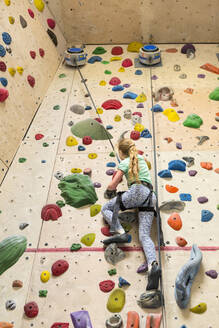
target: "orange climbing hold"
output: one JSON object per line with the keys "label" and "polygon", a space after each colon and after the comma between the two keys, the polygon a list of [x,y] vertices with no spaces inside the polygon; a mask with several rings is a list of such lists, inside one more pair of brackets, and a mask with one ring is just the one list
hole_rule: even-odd
{"label": "orange climbing hold", "polygon": [[146,320],[146,327],[144,328],[160,328],[161,321],[162,317],[162,314],[149,313]]}
{"label": "orange climbing hold", "polygon": [[219,74],[219,68],[218,68],[215,66],[211,64],[207,63],[199,67],[206,70],[210,72],[212,72],[218,74]]}
{"label": "orange climbing hold", "polygon": [[178,238],[177,236],[175,240],[177,245],[181,247],[185,247],[187,245],[187,241],[183,238],[178,236]]}
{"label": "orange climbing hold", "polygon": [[165,137],[164,140],[165,140],[169,143],[173,141],[174,140],[170,137]]}
{"label": "orange climbing hold", "polygon": [[178,107],[178,103],[177,103],[176,99],[172,99],[170,104],[172,108],[173,107]]}
{"label": "orange climbing hold", "polygon": [[219,112],[218,113],[217,111],[216,116],[219,116]]}
{"label": "orange climbing hold", "polygon": [[184,90],[184,92],[189,94],[193,94],[194,89],[190,88],[188,88]]}
{"label": "orange climbing hold", "polygon": [[12,328],[15,326],[13,324],[6,322],[0,322],[0,328]]}
{"label": "orange climbing hold", "polygon": [[219,168],[217,168],[214,170],[218,175],[219,173]]}
{"label": "orange climbing hold", "polygon": [[177,231],[181,229],[182,227],[182,221],[180,215],[178,213],[174,213],[168,218],[167,222],[169,226],[173,229]]}
{"label": "orange climbing hold", "polygon": [[212,170],[213,168],[213,166],[211,162],[201,162],[200,164],[202,168],[209,170]]}
{"label": "orange climbing hold", "polygon": [[166,185],[165,188],[169,193],[176,193],[179,189],[177,187],[170,185]]}
{"label": "orange climbing hold", "polygon": [[133,311],[129,311],[127,314],[127,323],[126,328],[139,328],[139,316],[137,312]]}

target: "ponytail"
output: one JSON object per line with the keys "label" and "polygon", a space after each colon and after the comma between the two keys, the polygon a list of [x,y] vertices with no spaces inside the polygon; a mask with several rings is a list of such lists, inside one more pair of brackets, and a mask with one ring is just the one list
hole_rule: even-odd
{"label": "ponytail", "polygon": [[120,139],[118,146],[119,150],[123,153],[125,157],[129,157],[130,159],[128,174],[129,180],[135,180],[139,185],[140,183],[140,182],[138,174],[139,170],[138,161],[138,156],[137,158],[138,152],[134,143],[131,139],[125,138],[121,140]]}

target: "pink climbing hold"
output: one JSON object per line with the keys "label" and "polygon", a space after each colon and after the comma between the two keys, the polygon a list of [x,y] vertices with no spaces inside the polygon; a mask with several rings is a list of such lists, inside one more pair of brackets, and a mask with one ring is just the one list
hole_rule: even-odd
{"label": "pink climbing hold", "polygon": [[47,18],[47,23],[50,28],[53,29],[55,28],[56,24],[56,23],[53,19],[49,18],[48,20]]}
{"label": "pink climbing hold", "polygon": [[121,81],[120,79],[116,77],[112,77],[110,81],[109,82],[110,85],[115,85],[113,86],[118,85],[122,82]]}
{"label": "pink climbing hold", "polygon": [[39,310],[38,306],[36,302],[30,302],[26,304],[25,303],[24,309],[25,315],[29,318],[33,318],[37,316],[39,311]]}
{"label": "pink climbing hold", "polygon": [[115,99],[111,99],[106,101],[102,104],[102,106],[105,110],[116,109],[120,109],[122,106],[121,102]]}
{"label": "pink climbing hold", "polygon": [[53,275],[55,276],[59,276],[61,275],[68,270],[69,266],[68,262],[64,260],[59,260],[55,262],[52,266],[51,270]]}
{"label": "pink climbing hold", "polygon": [[128,58],[122,61],[122,66],[125,67],[129,67],[133,65],[133,63],[131,59]]}
{"label": "pink climbing hold", "polygon": [[8,90],[1,88],[0,89],[0,102],[3,102],[8,98],[9,94]]}
{"label": "pink climbing hold", "polygon": [[132,113],[132,115],[136,115],[140,117],[142,117],[142,113],[140,112],[136,112]]}
{"label": "pink climbing hold", "polygon": [[30,55],[32,59],[35,59],[36,55],[36,52],[34,51],[30,51]]}
{"label": "pink climbing hold", "polygon": [[132,131],[130,135],[130,138],[134,140],[138,140],[140,137],[140,132],[138,131]]}
{"label": "pink climbing hold", "polygon": [[30,9],[28,9],[28,12],[31,18],[34,18],[34,12]]}
{"label": "pink climbing hold", "polygon": [[36,140],[39,140],[43,138],[45,136],[42,134],[36,134],[35,137]]}
{"label": "pink climbing hold", "polygon": [[41,215],[42,220],[46,221],[50,220],[54,221],[58,219],[58,218],[62,216],[62,212],[60,208],[60,207],[55,204],[48,204],[42,208]]}
{"label": "pink climbing hold", "polygon": [[27,80],[30,86],[33,88],[35,84],[35,78],[33,76],[29,75],[28,74]]}
{"label": "pink climbing hold", "polygon": [[110,229],[109,226],[105,226],[101,228],[101,231],[104,236],[108,236],[108,237],[113,235],[110,233]]}
{"label": "pink climbing hold", "polygon": [[100,290],[105,293],[110,292],[115,286],[115,282],[114,282],[111,280],[107,280],[100,282],[99,285]]}
{"label": "pink climbing hold", "polygon": [[44,49],[40,48],[39,49],[39,53],[41,57],[44,57],[45,53]]}
{"label": "pink climbing hold", "polygon": [[102,124],[103,123],[101,119],[99,118],[94,118],[98,123]]}
{"label": "pink climbing hold", "polygon": [[83,144],[88,145],[92,143],[92,138],[89,136],[84,136],[82,140]]}
{"label": "pink climbing hold", "polygon": [[69,328],[69,323],[56,322],[50,327],[53,328]]}
{"label": "pink climbing hold", "polygon": [[6,64],[2,61],[0,61],[0,71],[5,72],[7,68]]}
{"label": "pink climbing hold", "polygon": [[122,47],[118,46],[116,46],[112,48],[111,53],[111,54],[115,56],[119,56],[119,55],[123,54],[123,50]]}

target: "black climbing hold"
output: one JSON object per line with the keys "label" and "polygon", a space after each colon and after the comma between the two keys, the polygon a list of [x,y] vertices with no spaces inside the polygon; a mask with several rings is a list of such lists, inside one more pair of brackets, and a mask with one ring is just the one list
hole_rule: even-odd
{"label": "black climbing hold", "polygon": [[58,45],[58,41],[56,36],[53,31],[52,31],[49,29],[47,29],[47,32],[49,36],[56,47]]}
{"label": "black climbing hold", "polygon": [[20,16],[20,21],[22,28],[26,28],[27,27],[27,23],[23,16],[21,14]]}

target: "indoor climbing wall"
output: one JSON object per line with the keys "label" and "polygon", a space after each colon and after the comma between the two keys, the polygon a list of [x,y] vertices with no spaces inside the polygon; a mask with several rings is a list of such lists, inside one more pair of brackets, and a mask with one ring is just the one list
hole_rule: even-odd
{"label": "indoor climbing wall", "polygon": [[[196,45],[195,58],[191,59],[181,52],[182,45],[161,45],[162,64],[152,68],[142,67],[136,60],[138,53],[127,51],[127,46],[118,47],[108,46],[101,47],[87,46],[88,62],[81,70],[97,107],[97,114],[76,69],[61,64],[23,141],[0,189],[0,216],[1,224],[0,241],[7,239],[2,245],[0,261],[6,260],[10,265],[14,259],[19,261],[8,269],[0,265],[0,291],[1,295],[0,320],[12,323],[16,327],[53,327],[56,322],[66,323],[65,327],[73,327],[69,313],[84,310],[88,311],[93,327],[100,328],[105,327],[105,322],[112,314],[114,304],[109,303],[111,293],[118,288],[119,278],[125,279],[130,285],[121,287],[118,297],[121,302],[120,312],[126,328],[127,311],[136,311],[140,317],[140,328],[145,326],[145,319],[149,312],[161,313],[161,309],[153,310],[141,308],[138,304],[139,296],[146,291],[147,274],[135,272],[145,260],[138,238],[138,222],[123,226],[132,236],[131,243],[119,246],[119,262],[112,265],[112,256],[104,250],[102,241],[106,236],[108,230],[100,211],[101,207],[106,201],[103,195],[118,163],[110,143],[106,140],[105,127],[114,146],[122,133],[128,130],[126,136],[134,139],[138,149],[151,164],[151,175],[154,183],[154,172],[152,126],[152,114],[154,114],[156,135],[158,194],[165,244],[161,252],[167,328],[198,327],[217,328],[218,312],[217,272],[219,271],[217,222],[218,214],[218,117],[218,75],[210,71],[208,63],[218,68],[217,45]],[[185,310],[178,308],[174,295],[175,281],[182,266],[188,262],[192,245],[197,244],[202,253],[202,263],[192,286],[190,301]],[[5,248],[24,250],[27,242],[27,249],[20,258],[13,252],[6,254]],[[154,223],[152,235],[157,246],[156,227]],[[118,190],[127,189],[124,179]],[[23,239],[9,238],[13,235],[23,236]],[[108,284],[99,283],[109,279]]]}
{"label": "indoor climbing wall", "polygon": [[127,43],[137,40],[147,43],[151,34],[156,43],[213,42],[218,42],[218,34],[219,24],[217,19],[218,1],[211,0],[200,2],[199,0],[191,1],[187,0],[183,1],[175,0],[170,2],[166,0],[161,1],[139,0],[134,2],[131,0],[125,0],[120,2],[115,0],[108,1],[104,0],[87,1],[81,0],[75,1],[67,0],[63,1],[59,0],[48,1],[48,6],[55,16],[67,40],[70,44],[79,43],[93,44],[98,43],[104,44]]}
{"label": "indoor climbing wall", "polygon": [[66,46],[64,38],[54,18],[45,4],[41,1],[26,1],[2,0],[0,4],[1,33],[0,48],[0,129],[1,133],[0,150],[0,182],[8,168],[27,129],[47,90],[62,59],[63,52]]}

